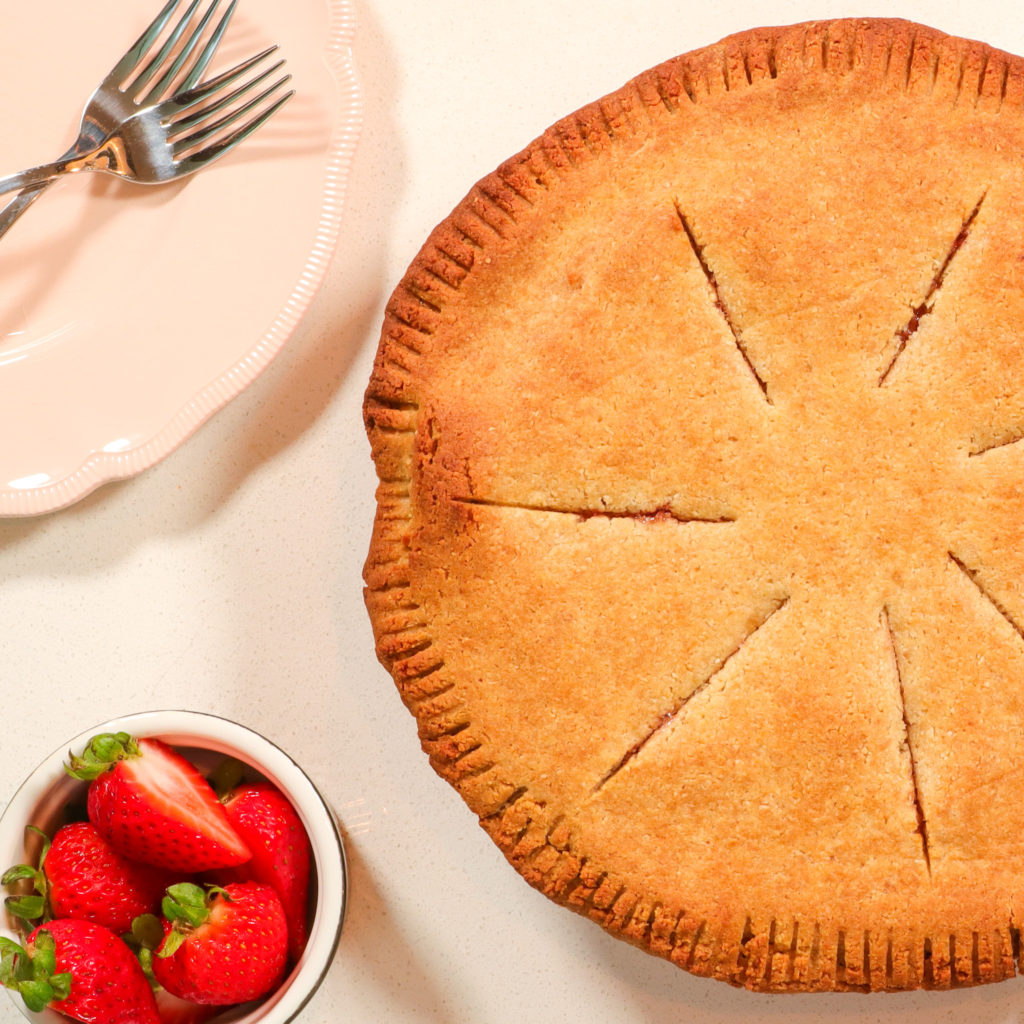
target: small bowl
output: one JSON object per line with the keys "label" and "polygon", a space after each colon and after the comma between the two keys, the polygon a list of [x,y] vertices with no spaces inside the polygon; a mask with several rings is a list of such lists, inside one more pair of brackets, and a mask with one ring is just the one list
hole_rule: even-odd
{"label": "small bowl", "polygon": [[[310,886],[310,934],[303,954],[277,991],[262,1000],[231,1008],[211,1019],[211,1024],[285,1024],[298,1014],[321,984],[336,952],[345,913],[347,890],[346,863],[339,827],[332,810],[306,774],[287,754],[263,736],[233,721],[199,712],[167,710],[133,714],[98,725],[70,740],[44,760],[16,791],[0,818],[0,873],[13,864],[33,862],[39,851],[26,836],[25,827],[33,824],[51,836],[68,817],[68,806],[83,805],[87,784],[73,779],[62,770],[70,750],[79,754],[95,734],[125,731],[134,737],[158,738],[179,749],[204,772],[228,755],[248,766],[251,778],[264,778],[278,787],[292,802],[310,838],[313,854],[313,870]],[[19,994],[11,993],[16,1006],[35,1024],[66,1024],[68,1018],[52,1010],[29,1012]],[[0,908],[0,934],[21,941],[13,921]]]}

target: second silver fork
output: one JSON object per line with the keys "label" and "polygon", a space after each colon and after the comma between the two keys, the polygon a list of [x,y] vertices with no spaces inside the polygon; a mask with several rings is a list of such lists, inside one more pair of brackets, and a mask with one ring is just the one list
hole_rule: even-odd
{"label": "second silver fork", "polygon": [[[70,160],[96,149],[126,119],[143,108],[154,106],[175,91],[190,89],[199,82],[211,61],[237,5],[237,0],[232,0],[202,47],[200,42],[222,0],[213,0],[198,19],[201,0],[192,0],[158,49],[155,44],[185,0],[169,0],[151,23],[108,73],[87,102],[84,109],[77,140],[59,159]],[[28,187],[16,195],[0,213],[1,238],[52,183],[52,179],[42,184]]]}

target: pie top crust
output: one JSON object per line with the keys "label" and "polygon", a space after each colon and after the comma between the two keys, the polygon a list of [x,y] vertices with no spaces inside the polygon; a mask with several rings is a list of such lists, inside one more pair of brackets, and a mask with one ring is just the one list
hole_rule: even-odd
{"label": "pie top crust", "polygon": [[390,300],[364,413],[381,484],[365,590],[381,660],[392,673],[435,769],[455,786],[516,869],[535,887],[626,939],[693,972],[762,991],[956,987],[1014,975],[1024,903],[1024,748],[1024,169],[1024,61],[900,20],[844,20],[746,32],[659,66],[557,124],[476,186],[429,238]]}

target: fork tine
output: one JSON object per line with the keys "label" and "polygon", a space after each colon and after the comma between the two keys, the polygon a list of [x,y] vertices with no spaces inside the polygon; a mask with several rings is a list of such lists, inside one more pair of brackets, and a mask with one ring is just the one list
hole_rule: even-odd
{"label": "fork tine", "polygon": [[200,0],[193,0],[158,52],[150,61],[132,84],[132,89],[135,95],[139,95],[153,77],[161,68],[176,44],[181,37],[199,5]]}
{"label": "fork tine", "polygon": [[[291,79],[291,75],[284,75],[260,93],[239,107],[231,110],[216,121],[206,125],[172,143],[172,152],[175,158],[207,140],[223,134],[224,130],[236,123],[262,104]],[[258,83],[259,79],[236,91],[236,98],[248,92]],[[221,108],[224,103],[217,103],[217,109]],[[289,98],[292,93],[289,94],[281,100]]]}
{"label": "fork tine", "polygon": [[192,108],[237,80],[280,48],[275,44],[260,52],[202,84],[175,95],[174,102],[176,114]]}
{"label": "fork tine", "polygon": [[[221,0],[213,0],[206,12],[175,58],[167,69],[146,95],[145,102],[155,101],[167,92],[169,87],[196,49],[204,31],[211,20]],[[199,55],[201,61],[208,49],[210,57],[205,58],[208,62],[220,38],[218,34],[212,42],[214,47],[207,46]],[[228,24],[223,18],[216,31],[222,35]],[[235,5],[232,5],[232,11],[227,12],[229,19]],[[187,83],[182,82],[183,87],[188,88]],[[198,75],[202,74],[201,68]]]}
{"label": "fork tine", "polygon": [[194,103],[182,108],[181,112],[185,116],[172,116],[171,121],[172,126],[168,133],[168,139],[181,134],[192,126],[204,121],[213,115],[229,106],[263,82],[284,65],[286,60],[281,59],[248,81],[197,110]]}
{"label": "fork tine", "polygon": [[294,91],[289,91],[256,116],[227,136],[207,147],[185,158],[179,162],[181,173],[191,173],[199,170],[228,152],[248,138],[281,109],[294,95]]}
{"label": "fork tine", "polygon": [[120,84],[137,68],[141,61],[183,0],[169,0],[164,7],[139,38],[111,70],[106,79]]}
{"label": "fork tine", "polygon": [[221,19],[204,48],[188,71],[181,84],[181,88],[186,90],[192,88],[199,82],[223,36],[237,6],[237,0],[232,0],[227,10]]}

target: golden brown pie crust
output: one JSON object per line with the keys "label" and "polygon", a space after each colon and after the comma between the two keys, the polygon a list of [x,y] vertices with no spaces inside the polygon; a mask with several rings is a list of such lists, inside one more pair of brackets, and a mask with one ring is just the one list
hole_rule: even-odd
{"label": "golden brown pie crust", "polygon": [[390,300],[364,413],[381,484],[365,589],[380,656],[418,722],[423,748],[528,883],[618,935],[695,973],[762,991],[942,988],[1006,979],[1017,971],[1024,883],[1024,485],[1024,61],[900,20],[846,20],[750,31],[661,65],[559,123],[477,185],[428,239]]}

